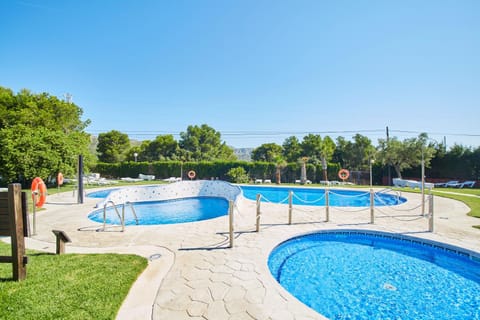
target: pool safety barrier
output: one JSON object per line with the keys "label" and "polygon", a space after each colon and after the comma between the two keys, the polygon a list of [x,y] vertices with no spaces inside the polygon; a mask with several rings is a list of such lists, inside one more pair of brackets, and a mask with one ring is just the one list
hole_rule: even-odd
{"label": "pool safety barrier", "polygon": [[256,232],[259,232],[260,228],[261,210],[260,205],[261,207],[261,196],[262,195],[258,194],[256,196]]}
{"label": "pool safety barrier", "polygon": [[234,244],[234,202],[231,200],[229,200],[229,207],[228,211],[229,219],[229,247],[232,248]]}
{"label": "pool safety barrier", "polygon": [[[407,217],[409,218],[400,218],[390,214],[380,208],[386,207],[396,211],[414,211],[426,205],[422,203],[410,209],[399,209],[394,206],[383,203],[383,206],[375,206],[375,200],[380,203],[384,202],[382,198],[379,194],[389,192],[396,192],[390,189],[385,189],[375,192],[372,188],[369,191],[354,197],[363,197],[368,194],[369,196],[369,206],[354,210],[346,209],[349,207],[335,207],[335,210],[347,212],[359,212],[369,210],[370,214],[370,223],[375,224],[375,209],[387,217],[402,221],[412,221],[424,218],[427,218],[428,222],[428,232],[434,232],[434,197],[430,194],[426,200],[428,203],[428,213],[413,214]],[[325,222],[330,222],[330,194],[333,194],[338,197],[352,197],[345,195],[339,194],[327,187],[323,196],[318,199],[311,201],[302,200],[291,190],[289,190],[288,197],[275,203],[280,204],[288,203],[288,224],[291,225],[293,220],[293,210],[308,212],[304,209],[300,209],[302,205],[293,206],[293,197],[304,205],[309,205],[313,206],[325,198]],[[266,202],[273,203],[261,194],[256,194],[256,212],[255,216],[256,232],[260,232],[261,218],[261,205],[262,199]],[[396,197],[400,197],[398,193]]]}

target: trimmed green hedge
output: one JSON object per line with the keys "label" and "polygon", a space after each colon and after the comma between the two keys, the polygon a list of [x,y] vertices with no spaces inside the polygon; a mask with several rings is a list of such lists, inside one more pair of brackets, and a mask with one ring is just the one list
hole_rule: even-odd
{"label": "trimmed green hedge", "polygon": [[[191,170],[196,171],[196,179],[211,179],[230,180],[227,174],[230,169],[241,167],[245,170],[252,181],[256,179],[270,179],[275,182],[276,165],[274,163],[260,162],[233,161],[193,162],[187,162],[173,161],[158,161],[153,163],[143,162],[103,163],[98,163],[94,170],[103,176],[113,178],[130,177],[134,178],[141,174],[155,175],[156,179],[162,179],[170,177],[180,177],[182,172],[184,179],[188,179],[187,173]],[[291,163],[282,169],[281,182],[292,183],[296,180],[300,179],[300,165],[296,163]],[[315,183],[324,180],[323,175],[323,171],[321,165],[307,164],[307,179]],[[338,180],[337,174],[340,169],[340,165],[330,163],[327,170],[329,180]]]}

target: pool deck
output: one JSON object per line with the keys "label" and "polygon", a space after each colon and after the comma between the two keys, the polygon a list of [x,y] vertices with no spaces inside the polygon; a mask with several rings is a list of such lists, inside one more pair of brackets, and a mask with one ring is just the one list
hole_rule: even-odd
{"label": "pool deck", "polygon": [[233,248],[228,248],[228,216],[205,221],[173,225],[145,226],[127,226],[123,233],[117,228],[110,228],[103,232],[97,231],[102,225],[88,220],[87,215],[100,199],[85,198],[84,204],[78,204],[72,192],[48,196],[45,209],[36,214],[36,236],[26,239],[27,247],[50,252],[55,252],[55,240],[52,229],[63,230],[73,241],[66,246],[66,253],[91,253],[105,252],[134,253],[149,258],[149,265],[134,285],[119,312],[118,319],[326,319],[300,302],[281,287],[272,277],[267,266],[267,259],[270,252],[277,244],[299,234],[322,230],[359,229],[398,233],[441,242],[480,252],[480,230],[471,227],[480,224],[480,220],[466,215],[469,209],[461,202],[438,197],[434,200],[435,232],[428,232],[428,222],[426,218],[419,216],[421,195],[411,193],[402,193],[408,199],[407,203],[391,208],[377,208],[375,212],[375,224],[370,224],[370,209],[360,211],[350,208],[330,208],[330,221],[325,223],[325,207],[294,207],[292,224],[288,225],[288,206],[262,203],[261,208],[262,214],[260,232],[255,232],[255,202],[241,198],[237,203],[235,211],[235,235]]}

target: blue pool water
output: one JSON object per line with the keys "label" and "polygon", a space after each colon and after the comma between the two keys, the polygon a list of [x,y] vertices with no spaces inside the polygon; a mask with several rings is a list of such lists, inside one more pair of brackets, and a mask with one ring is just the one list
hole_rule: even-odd
{"label": "blue pool water", "polygon": [[115,189],[107,189],[91,192],[87,194],[87,197],[94,198],[106,198],[110,193],[114,191],[119,190],[118,188],[113,188]]}
{"label": "blue pool water", "polygon": [[[222,216],[228,214],[228,202],[225,198],[209,197],[197,197],[193,198],[188,198],[150,202],[139,202],[133,204],[138,220],[138,225],[147,225],[170,224],[190,222],[205,220]],[[107,224],[120,224],[119,218],[113,208],[109,207],[107,210]],[[125,225],[137,225],[131,209],[127,206],[125,210]],[[88,217],[92,220],[98,222],[103,223],[103,209],[93,211]],[[121,215],[121,206],[119,210]]]}
{"label": "blue pool water", "polygon": [[[273,187],[241,186],[244,195],[247,199],[256,200],[257,193],[262,195],[262,201],[267,201],[275,203],[288,203],[289,190],[293,190],[293,196],[292,201],[294,205],[308,205],[325,206],[325,189],[317,188],[295,188]],[[359,207],[370,206],[370,195],[369,191],[344,190],[338,189],[329,189],[329,206]],[[397,205],[406,202],[405,198],[383,193],[375,193],[374,204],[376,206]]]}
{"label": "blue pool water", "polygon": [[291,239],[283,243],[272,251],[268,263],[271,273],[282,286],[302,302],[323,315],[332,319],[480,319],[480,261],[472,259],[464,253],[447,250],[417,241],[411,241],[386,235],[360,232],[326,232],[311,234]]}

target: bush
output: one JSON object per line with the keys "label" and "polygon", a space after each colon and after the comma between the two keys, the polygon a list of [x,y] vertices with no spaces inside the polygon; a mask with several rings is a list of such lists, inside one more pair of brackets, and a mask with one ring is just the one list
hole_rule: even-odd
{"label": "bush", "polygon": [[249,177],[244,168],[242,167],[231,168],[227,173],[227,177],[228,176],[230,182],[237,183],[248,183],[249,181]]}

